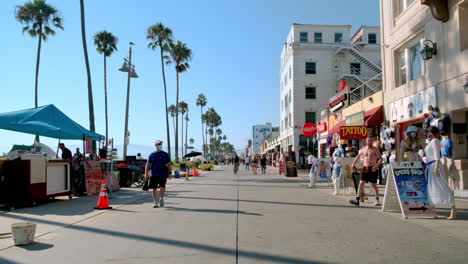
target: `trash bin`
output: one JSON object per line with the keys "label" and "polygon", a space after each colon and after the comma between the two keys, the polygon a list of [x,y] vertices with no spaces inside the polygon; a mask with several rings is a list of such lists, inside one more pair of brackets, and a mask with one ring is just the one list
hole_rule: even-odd
{"label": "trash bin", "polygon": [[36,225],[35,223],[27,222],[21,222],[19,223],[15,223],[11,225],[12,235],[14,245],[25,245],[30,244],[34,242],[35,233],[36,229]]}
{"label": "trash bin", "polygon": [[286,167],[285,176],[288,177],[297,177],[297,172],[296,163],[292,161],[288,161],[287,163],[286,161]]}
{"label": "trash bin", "polygon": [[175,178],[180,178],[180,171],[174,171]]}

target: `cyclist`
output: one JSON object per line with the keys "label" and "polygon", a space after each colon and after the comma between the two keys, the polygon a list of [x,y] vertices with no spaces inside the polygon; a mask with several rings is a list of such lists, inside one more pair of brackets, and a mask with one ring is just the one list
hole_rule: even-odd
{"label": "cyclist", "polygon": [[240,160],[238,156],[237,155],[236,153],[235,156],[233,160],[234,166],[234,172],[236,175],[239,168]]}

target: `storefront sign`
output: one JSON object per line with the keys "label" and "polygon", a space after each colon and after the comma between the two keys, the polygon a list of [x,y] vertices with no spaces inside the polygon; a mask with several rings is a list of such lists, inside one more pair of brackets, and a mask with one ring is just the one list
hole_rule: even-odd
{"label": "storefront sign", "polygon": [[304,135],[308,137],[312,137],[316,135],[317,131],[317,128],[315,124],[313,123],[307,123],[303,125],[302,131]]}
{"label": "storefront sign", "polygon": [[337,105],[344,102],[347,98],[347,94],[346,89],[345,91],[341,92],[337,95],[331,98],[328,105],[329,108],[332,108]]}
{"label": "storefront sign", "polygon": [[92,141],[90,137],[85,137],[85,153],[88,154],[92,154],[93,152],[92,145]]}
{"label": "storefront sign", "polygon": [[365,112],[363,111],[347,116],[346,119],[346,125],[349,126],[364,126],[364,122]]}
{"label": "storefront sign", "polygon": [[422,117],[425,112],[426,114],[429,110],[429,106],[436,107],[436,98],[435,87],[432,87],[412,95],[403,98],[390,103],[390,116],[392,122],[401,122],[407,120],[418,118]]}
{"label": "storefront sign", "polygon": [[367,128],[364,126],[343,126],[341,127],[340,128],[340,139],[343,140],[356,140],[363,139],[367,138]]}
{"label": "storefront sign", "polygon": [[[386,187],[383,211],[394,210],[399,206],[404,218],[407,218],[411,216],[436,216],[435,207],[429,204],[427,195],[428,187],[426,179],[424,175],[424,169],[421,167],[393,167],[391,165],[388,174],[388,182]],[[398,198],[398,204],[396,201]]]}
{"label": "storefront sign", "polygon": [[319,133],[321,133],[327,131],[327,123],[325,122],[321,122],[319,123],[318,124],[318,129],[317,129]]}

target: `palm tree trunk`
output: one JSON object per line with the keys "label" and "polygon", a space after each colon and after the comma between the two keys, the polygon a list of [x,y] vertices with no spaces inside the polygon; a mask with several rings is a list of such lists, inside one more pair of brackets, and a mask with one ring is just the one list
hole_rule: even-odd
{"label": "palm tree trunk", "polygon": [[201,115],[202,131],[202,147],[203,155],[206,156],[205,149],[205,141],[204,128],[203,113],[203,107],[201,106],[200,105],[201,109]]}
{"label": "palm tree trunk", "polygon": [[163,50],[161,45],[160,44],[161,53],[160,51],[161,63],[162,71],[164,87],[165,100],[165,104],[166,122],[167,142],[168,150],[168,154],[170,159],[172,158],[171,155],[171,145],[169,127],[169,122],[168,109],[167,90],[165,74],[164,62],[163,55]]}
{"label": "palm tree trunk", "polygon": [[106,59],[106,55],[104,55],[104,84],[105,102],[105,117],[106,135],[106,141],[105,146],[107,151],[108,143],[108,110],[107,91],[107,70]]}
{"label": "palm tree trunk", "polygon": [[188,137],[188,119],[186,119],[186,124],[185,128],[186,128],[185,138],[185,142],[184,146],[185,154],[187,154],[187,149],[188,141],[187,143]]}
{"label": "palm tree trunk", "polygon": [[[95,133],[95,128],[94,109],[92,89],[91,75],[88,55],[87,50],[85,24],[85,23],[84,0],[80,0],[81,18],[81,25],[82,41],[84,54],[87,73],[88,85],[88,94],[89,114],[90,130]],[[94,153],[96,153],[96,142],[93,140],[92,144],[93,152]]]}
{"label": "palm tree trunk", "polygon": [[174,137],[175,137],[176,128],[175,127],[175,116],[172,116],[173,123],[173,127]]}
{"label": "palm tree trunk", "polygon": [[[42,42],[42,37],[43,36],[39,35],[38,45],[37,56],[36,66],[35,83],[35,108],[39,107],[38,106],[38,81],[39,71],[40,61],[40,57]],[[39,135],[36,135],[35,140],[35,141],[39,142],[40,140]],[[40,30],[42,33],[42,26],[40,26]]]}
{"label": "palm tree trunk", "polygon": [[181,143],[182,141],[181,150],[181,157],[185,156],[184,155],[183,140],[184,142],[184,115],[182,112],[181,117]]}
{"label": "palm tree trunk", "polygon": [[176,124],[175,143],[175,159],[177,163],[179,161],[178,142],[178,132],[179,132],[178,128],[179,122],[178,124],[179,114],[179,75],[177,69],[176,72]]}

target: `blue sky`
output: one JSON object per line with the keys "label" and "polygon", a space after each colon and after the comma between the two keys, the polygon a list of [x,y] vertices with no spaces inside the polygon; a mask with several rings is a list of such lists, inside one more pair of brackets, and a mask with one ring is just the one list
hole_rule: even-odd
{"label": "blue sky", "polygon": [[[215,0],[191,0],[169,1],[139,0],[132,1],[116,0],[86,0],[85,4],[88,48],[91,66],[97,132],[104,134],[103,57],[96,52],[92,39],[93,35],[100,30],[107,30],[119,37],[118,50],[108,60],[109,135],[115,139],[116,144],[122,144],[126,94],[126,75],[117,70],[128,53],[128,41],[135,42],[133,60],[140,78],[132,79],[129,128],[134,149],[138,146],[151,146],[155,139],[165,139],[164,103],[161,72],[158,53],[147,49],[146,28],[154,23],[161,22],[173,30],[175,39],[185,42],[194,53],[189,71],[182,74],[180,82],[181,98],[189,104],[190,110],[189,137],[193,137],[199,149],[201,142],[200,109],[195,107],[195,99],[200,92],[207,96],[209,107],[214,107],[223,119],[222,129],[230,141],[238,148],[244,147],[251,133],[251,125],[269,122],[279,125],[279,83],[280,51],[292,23],[317,24],[339,24],[352,25],[354,30],[363,25],[379,25],[379,5],[377,0],[237,0],[233,1]],[[87,81],[81,40],[79,0],[48,0],[47,2],[59,9],[64,19],[65,31],[60,31],[43,44],[39,82],[39,105],[54,104],[73,119],[88,128],[88,114]],[[34,107],[34,81],[37,40],[21,33],[22,26],[14,19],[14,7],[26,1],[4,0],[0,13],[0,23],[3,37],[0,46],[2,53],[0,67],[1,113]],[[0,153],[8,151],[12,144],[32,144],[33,136],[0,129]],[[167,69],[169,103],[175,103],[175,73],[171,64]],[[58,140],[42,138],[43,142],[55,147]],[[81,142],[65,141],[69,145],[81,146]]]}

